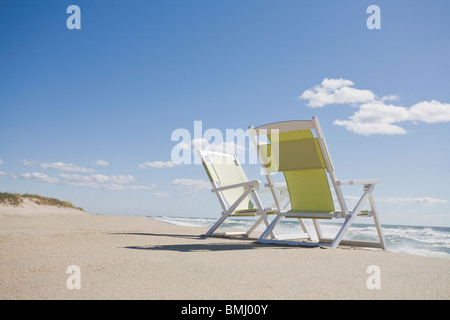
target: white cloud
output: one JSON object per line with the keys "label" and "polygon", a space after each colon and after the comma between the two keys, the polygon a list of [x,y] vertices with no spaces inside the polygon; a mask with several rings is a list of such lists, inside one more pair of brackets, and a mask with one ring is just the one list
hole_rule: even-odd
{"label": "white cloud", "polygon": [[109,164],[109,162],[105,160],[98,160],[93,163],[94,165],[103,166],[108,166]]}
{"label": "white cloud", "polygon": [[[50,183],[68,186],[82,187],[111,190],[150,190],[156,187],[154,184],[150,186],[131,184],[136,182],[136,178],[131,175],[108,175],[98,174],[84,175],[78,174],[60,173],[58,177],[52,177],[46,174],[37,172],[25,173],[20,175],[21,178]],[[73,164],[69,164],[60,162],[48,163],[41,163],[37,161],[22,160],[21,162],[25,165],[30,166],[38,166],[44,169],[54,169],[69,172],[79,172],[83,173],[92,172],[95,170],[77,166]],[[109,165],[109,162],[104,160],[98,160],[92,164],[103,166]],[[0,176],[8,176],[15,179],[17,176],[10,174],[1,174]]]}
{"label": "white cloud", "polygon": [[[442,199],[433,198],[428,196],[421,197],[376,197],[375,202],[385,203],[403,205],[423,205],[432,206],[442,204],[447,204],[449,201]],[[355,206],[360,199],[360,196],[346,195],[345,194],[344,198],[347,205],[350,210]],[[333,200],[336,207],[340,207],[336,196],[335,195],[334,191],[332,191],[333,195]]]}
{"label": "white cloud", "polygon": [[86,173],[90,172],[94,172],[94,170],[92,169],[81,167],[73,164],[60,162],[46,163],[41,163],[37,161],[21,160],[21,161],[24,165],[31,166],[35,166],[35,165],[39,166],[43,169],[52,169],[64,171],[69,172],[84,172]]}
{"label": "white cloud", "polygon": [[137,190],[141,189],[145,190],[149,190],[157,186],[155,185],[149,186],[135,185],[131,185],[127,184],[137,181],[135,177],[130,175],[104,175],[98,174],[86,176],[75,174],[67,174],[61,173],[60,175],[64,180],[61,182],[66,185],[79,187],[100,188],[110,190]]}
{"label": "white cloud", "polygon": [[354,104],[375,101],[376,97],[372,91],[368,90],[363,90],[352,88],[354,84],[352,81],[340,78],[341,79],[331,79],[325,78],[320,85],[317,85],[311,89],[304,91],[298,99],[309,100],[307,106],[314,108],[318,107],[322,107],[328,104]]}
{"label": "white cloud", "polygon": [[[355,85],[354,84],[352,81],[341,78],[339,79],[330,79],[326,78],[322,81],[321,86],[324,88],[331,91],[337,90],[343,87],[347,87]],[[320,86],[315,86],[318,87]]]}
{"label": "white cloud", "polygon": [[410,121],[422,121],[426,123],[431,123],[450,122],[450,104],[445,104],[435,100],[431,101],[426,101],[420,102],[414,105],[409,109],[410,117]]}
{"label": "white cloud", "polygon": [[184,188],[188,188],[196,190],[203,189],[207,189],[211,188],[211,183],[208,181],[200,179],[176,179],[171,182],[172,186],[180,187]]}
{"label": "white cloud", "polygon": [[122,184],[134,182],[136,181],[135,177],[128,175],[110,175],[110,176],[99,174],[92,175],[86,176],[75,174],[67,174],[61,173],[60,176],[68,181],[92,183],[98,184],[101,183],[117,183]]}
{"label": "white cloud", "polygon": [[112,191],[133,190],[150,190],[156,186],[150,186],[152,187],[147,186],[137,185],[132,185],[112,184],[95,184],[87,185],[79,183],[71,183],[67,185],[82,187],[99,188],[108,190]]}
{"label": "white cloud", "polygon": [[5,177],[5,178],[16,179],[18,176],[14,174],[10,173],[6,173],[2,171],[0,171],[0,178]]}
{"label": "white cloud", "polygon": [[46,174],[37,172],[25,173],[20,175],[21,178],[43,182],[68,186],[82,187],[111,190],[117,191],[118,190],[150,190],[156,187],[156,185],[146,186],[128,184],[136,181],[135,177],[128,175],[112,175],[108,176],[99,174],[83,176],[78,174],[72,174],[60,173],[60,178],[52,177]]}
{"label": "white cloud", "polygon": [[152,194],[158,197],[166,197],[170,195],[169,193],[163,192],[156,192]]}
{"label": "white cloud", "polygon": [[397,95],[393,95],[391,94],[392,95],[383,96],[380,100],[381,102],[388,101],[392,101],[399,100],[399,97]]}
{"label": "white cloud", "polygon": [[20,175],[21,178],[33,180],[42,182],[53,183],[58,183],[61,181],[57,178],[48,176],[47,174],[36,172],[32,172],[34,173],[24,173]]}
{"label": "white cloud", "polygon": [[214,151],[229,154],[238,154],[242,152],[245,152],[245,147],[244,147],[233,142],[222,142],[222,143],[215,145],[211,146],[213,152]]}
{"label": "white cloud", "polygon": [[[187,143],[183,142],[180,142],[174,146],[172,150],[172,154],[180,154],[181,151],[187,150],[188,153],[191,148],[191,145]],[[141,165],[137,165],[140,167],[141,167]]]}
{"label": "white cloud", "polygon": [[81,187],[85,187],[100,188],[112,191],[132,190],[150,190],[156,187],[156,185],[149,186],[137,185],[133,185],[113,184],[102,184],[98,185],[94,185],[90,186],[78,185]]}
{"label": "white cloud", "polygon": [[1,157],[0,158],[0,165],[4,163]]}
{"label": "white cloud", "polygon": [[350,131],[361,135],[382,134],[388,134],[392,135],[397,134],[405,134],[408,132],[403,128],[393,123],[405,121],[409,119],[408,108],[390,105],[386,105],[380,102],[362,104],[359,111],[355,112],[348,120],[335,120],[334,125],[343,126]]}
{"label": "white cloud", "polygon": [[362,135],[381,134],[395,135],[408,133],[407,130],[400,126],[399,123],[410,121],[414,123],[421,122],[427,123],[450,122],[450,104],[444,104],[433,99],[432,101],[424,101],[416,104],[409,108],[401,106],[387,105],[381,102],[370,103],[361,105],[359,111],[355,112],[348,120],[335,120],[334,125],[343,126],[348,130]]}
{"label": "white cloud", "polygon": [[148,161],[146,162],[137,166],[140,168],[146,168],[150,167],[157,168],[166,168],[175,167],[175,163],[171,161],[165,161],[167,162],[160,161],[148,162]]}
{"label": "white cloud", "polygon": [[443,199],[439,199],[426,196],[424,197],[399,197],[383,198],[379,198],[378,200],[383,202],[401,204],[425,204],[429,205],[442,204],[448,203],[448,201]]}
{"label": "white cloud", "polygon": [[326,79],[320,84],[309,90],[307,90],[298,98],[310,101],[306,105],[313,108],[318,107],[322,107],[328,104],[349,104],[353,106],[359,105],[359,110],[346,120],[342,120],[338,119],[334,121],[334,125],[343,126],[349,131],[362,135],[382,134],[393,135],[406,134],[409,132],[399,124],[408,122],[413,123],[423,122],[428,124],[437,123],[450,122],[450,104],[442,103],[435,100],[420,102],[410,107],[396,105],[390,104],[386,104],[387,101],[394,101],[400,98],[396,95],[389,95],[379,98],[370,90],[363,90],[352,88],[354,84],[352,81],[343,79]]}
{"label": "white cloud", "polygon": [[236,143],[232,141],[224,141],[212,144],[208,140],[204,138],[196,138],[198,139],[193,139],[191,143],[192,147],[192,152],[197,153],[198,149],[205,151],[212,151],[224,153],[229,154],[238,154],[245,151],[245,147]]}
{"label": "white cloud", "polygon": [[203,138],[194,138],[196,139],[192,139],[191,144],[193,153],[196,153],[198,149],[203,150],[207,150],[208,146],[209,148],[209,143],[207,139]]}

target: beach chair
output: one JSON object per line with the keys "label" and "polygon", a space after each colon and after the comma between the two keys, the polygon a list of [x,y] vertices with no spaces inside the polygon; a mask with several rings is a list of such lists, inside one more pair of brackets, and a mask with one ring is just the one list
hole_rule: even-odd
{"label": "beach chair", "polygon": [[[279,122],[261,126],[255,128],[250,126],[249,131],[259,157],[262,167],[276,204],[277,210],[277,216],[257,241],[261,243],[280,243],[294,245],[320,246],[336,248],[340,244],[344,245],[371,247],[385,249],[385,243],[377,210],[375,205],[373,193],[376,184],[382,181],[377,179],[367,180],[351,180],[341,181],[337,179],[317,116],[308,121],[291,121]],[[352,241],[343,239],[356,217],[373,217],[379,241]],[[285,240],[269,239],[268,237],[274,230],[281,218],[297,218],[304,232],[298,239]],[[282,209],[277,193],[273,189],[274,183],[271,175],[276,172],[283,172],[290,198],[290,210]],[[345,219],[339,231],[333,239],[324,238],[318,220],[337,218]],[[348,209],[341,187],[350,185],[363,185],[363,193],[353,210]],[[317,238],[313,240],[304,223],[303,219],[312,219]],[[334,190],[340,209],[336,211],[329,182]],[[364,205],[368,201],[370,205],[370,210],[362,210]]]}
{"label": "beach chair", "polygon": [[[270,222],[267,217],[268,214],[275,214],[274,210],[270,207],[264,208],[257,192],[259,188],[260,181],[255,180],[249,181],[236,156],[215,152],[198,150],[198,153],[212,186],[211,192],[215,192],[223,210],[221,216],[211,228],[206,232],[205,236],[209,236],[213,234],[220,225],[229,217],[258,217],[255,223],[245,232],[230,232],[222,233],[222,235],[236,235],[249,236],[258,226],[263,221],[268,228]],[[269,232],[268,236],[273,237],[273,232]]]}

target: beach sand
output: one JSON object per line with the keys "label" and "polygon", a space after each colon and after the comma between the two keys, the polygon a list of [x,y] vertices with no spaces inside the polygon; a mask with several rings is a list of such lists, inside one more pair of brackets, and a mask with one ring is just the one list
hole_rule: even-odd
{"label": "beach sand", "polygon": [[[22,208],[0,206],[0,299],[224,299],[412,299],[448,299],[450,295],[450,260],[423,257],[386,251],[343,248],[334,249],[292,247],[256,244],[254,239],[234,239],[218,237],[205,238],[201,236],[207,229],[176,226],[144,217],[104,215],[96,215],[76,210],[37,206],[27,200]],[[371,264],[379,267],[380,289],[369,289],[366,284],[369,277],[374,276],[366,271]],[[79,267],[80,289],[68,289],[67,279],[73,275],[66,271],[71,264]]]}

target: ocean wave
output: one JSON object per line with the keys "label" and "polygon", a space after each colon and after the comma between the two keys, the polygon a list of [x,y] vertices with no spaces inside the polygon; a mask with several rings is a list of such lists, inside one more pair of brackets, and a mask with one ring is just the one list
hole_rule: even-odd
{"label": "ocean wave", "polygon": [[[416,255],[450,259],[450,228],[442,227],[427,227],[395,225],[383,225],[383,233],[385,237],[387,249],[391,251]],[[209,218],[185,217],[173,217],[165,216],[163,217],[150,217],[160,221],[182,226],[201,227],[209,227],[213,225],[217,219]],[[346,238],[351,240],[374,241],[378,240],[377,231],[375,225],[365,224],[353,224],[349,230]],[[239,229],[247,229],[253,224],[255,220],[250,218],[233,218],[225,220],[220,228]],[[280,222],[275,231],[280,234],[285,234],[294,233],[299,230],[299,223],[295,220],[285,219]],[[342,224],[326,222],[321,224],[321,230],[324,237],[329,237],[333,238],[341,228]],[[314,227],[311,222],[306,220],[305,223],[312,236],[315,234]],[[255,231],[263,232],[266,227],[262,223]]]}

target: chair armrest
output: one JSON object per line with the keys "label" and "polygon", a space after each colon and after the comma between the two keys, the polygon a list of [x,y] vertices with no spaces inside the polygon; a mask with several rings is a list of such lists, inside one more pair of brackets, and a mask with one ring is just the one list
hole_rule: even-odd
{"label": "chair armrest", "polygon": [[336,181],[336,184],[340,186],[353,185],[370,185],[380,183],[383,181],[380,179],[368,179],[366,180],[348,180]]}
{"label": "chair armrest", "polygon": [[258,189],[259,187],[260,181],[256,180],[252,180],[254,181],[250,181],[237,184],[220,187],[211,189],[211,192],[217,192],[229,189],[244,187],[245,188],[253,188]]}
{"label": "chair armrest", "polygon": [[271,192],[270,191],[270,189],[259,189],[258,192],[258,194],[263,194]]}
{"label": "chair armrest", "polygon": [[[286,192],[288,191],[287,184],[284,182],[280,182],[278,183],[274,183],[273,188],[275,191]],[[269,184],[267,183],[265,183],[264,187],[269,187]]]}
{"label": "chair armrest", "polygon": [[[284,182],[276,182],[278,183],[274,183],[273,186],[276,189],[283,189],[287,188],[287,184]],[[269,183],[265,183],[264,186],[264,187],[268,187],[270,186]]]}

